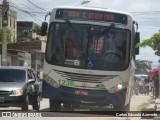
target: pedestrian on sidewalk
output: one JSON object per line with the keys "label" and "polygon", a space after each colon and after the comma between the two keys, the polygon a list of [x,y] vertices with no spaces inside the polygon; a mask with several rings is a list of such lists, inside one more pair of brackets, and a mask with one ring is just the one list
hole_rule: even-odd
{"label": "pedestrian on sidewalk", "polygon": [[154,83],[154,87],[155,91],[154,90],[155,94],[155,98],[157,98],[159,95],[159,78],[158,71],[156,71],[152,77],[152,79]]}
{"label": "pedestrian on sidewalk", "polygon": [[144,81],[145,91],[145,95],[149,95],[149,77],[147,77]]}

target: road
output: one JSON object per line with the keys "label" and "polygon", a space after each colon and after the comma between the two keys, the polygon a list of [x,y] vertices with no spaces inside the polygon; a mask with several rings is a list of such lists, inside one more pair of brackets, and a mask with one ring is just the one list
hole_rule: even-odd
{"label": "road", "polygon": [[[98,120],[100,120],[99,117],[101,118],[102,117],[106,117],[106,115],[104,114],[97,114],[96,110],[95,112],[94,110],[94,114],[89,112],[85,113],[81,112],[80,113],[74,112],[48,112],[49,110],[49,103],[48,99],[43,99],[41,102],[40,112],[42,113],[42,116],[47,117],[48,120],[48,117],[58,117],[60,119],[62,117],[64,118],[71,117],[75,118],[80,117],[87,117],[87,120],[91,117],[98,118]],[[147,103],[147,101],[152,97],[148,96],[142,95],[135,96],[137,95],[133,95],[131,101],[131,105],[130,110],[133,111],[139,111],[139,106],[143,104],[143,103]],[[0,108],[1,111],[5,111],[5,110],[14,112],[15,111],[21,112],[21,109],[20,108],[10,107],[8,108]],[[124,120],[124,118],[126,119],[126,117],[115,117],[110,116],[106,118],[108,119],[107,120],[111,118],[112,120],[116,119],[114,120]],[[132,120],[136,120],[140,118],[130,117],[128,118],[127,119]],[[32,106],[29,106],[29,112],[32,112]],[[89,110],[88,108],[84,107],[82,107],[82,110]],[[89,109],[93,109],[95,108],[91,108]],[[102,108],[101,108],[102,110],[104,109]]]}

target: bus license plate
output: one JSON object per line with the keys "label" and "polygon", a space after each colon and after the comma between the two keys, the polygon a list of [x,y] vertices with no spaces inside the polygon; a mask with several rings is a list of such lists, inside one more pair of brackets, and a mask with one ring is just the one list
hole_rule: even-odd
{"label": "bus license plate", "polygon": [[88,91],[84,90],[75,90],[75,94],[78,95],[87,96],[88,95]]}

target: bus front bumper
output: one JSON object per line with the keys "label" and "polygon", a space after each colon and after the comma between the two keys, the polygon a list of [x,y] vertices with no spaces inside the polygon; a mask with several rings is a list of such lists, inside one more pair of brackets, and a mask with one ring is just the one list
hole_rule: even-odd
{"label": "bus front bumper", "polygon": [[67,87],[62,86],[58,88],[55,88],[50,85],[44,81],[43,80],[42,89],[42,97],[45,98],[58,100],[62,102],[66,101],[75,102],[79,102],[81,104],[104,105],[108,105],[112,104],[116,106],[124,106],[125,102],[126,93],[127,89],[125,88],[119,91],[114,93],[110,93],[106,90],[99,90],[83,89]]}

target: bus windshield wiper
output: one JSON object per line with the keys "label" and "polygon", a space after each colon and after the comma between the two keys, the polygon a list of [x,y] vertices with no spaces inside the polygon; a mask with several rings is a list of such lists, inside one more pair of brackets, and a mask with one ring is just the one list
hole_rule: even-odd
{"label": "bus windshield wiper", "polygon": [[98,39],[104,35],[104,34],[108,33],[111,29],[115,27],[115,24],[112,24],[110,25],[105,29],[97,35],[97,39]]}

